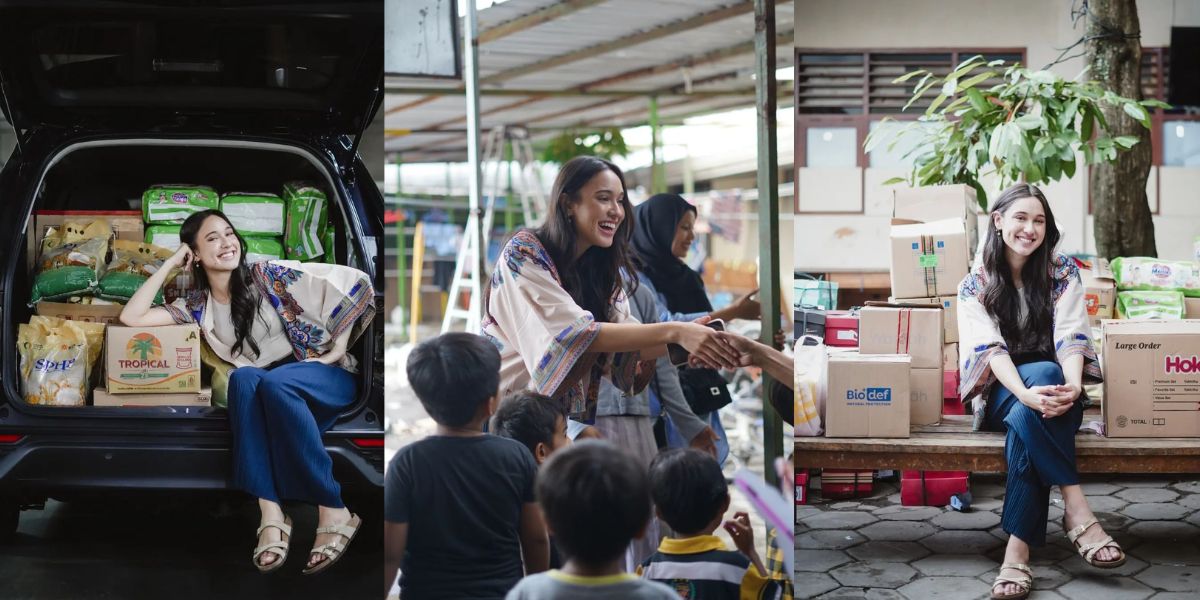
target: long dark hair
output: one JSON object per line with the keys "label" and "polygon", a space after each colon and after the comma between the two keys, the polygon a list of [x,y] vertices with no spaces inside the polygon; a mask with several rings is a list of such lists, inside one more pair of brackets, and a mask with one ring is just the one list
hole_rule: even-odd
{"label": "long dark hair", "polygon": [[[239,265],[230,276],[230,311],[235,333],[235,341],[231,348],[234,353],[243,354],[247,344],[257,358],[260,352],[259,347],[250,334],[254,317],[258,312],[261,296],[252,281],[249,267],[246,262],[246,242],[222,211],[211,209],[191,214],[180,227],[180,241],[189,245],[193,252],[197,251],[197,238],[202,223],[210,216],[219,217],[233,228],[240,245]],[[194,275],[201,290],[208,292],[211,288],[204,268],[194,269]]]}
{"label": "long dark hair", "polygon": [[998,324],[1003,337],[1011,345],[1022,339],[1038,350],[1049,350],[1052,346],[1053,319],[1051,293],[1051,269],[1054,255],[1060,236],[1052,211],[1042,191],[1035,186],[1019,182],[1004,190],[993,205],[991,214],[1004,214],[1016,200],[1032,197],[1040,201],[1046,220],[1042,243],[1026,261],[1021,270],[1021,279],[1028,311],[1027,319],[1024,328],[1019,321],[1020,295],[1017,291],[1005,250],[1006,245],[994,223],[994,215],[989,219],[982,261],[985,278],[981,303]]}
{"label": "long dark hair", "polygon": [[[634,210],[626,194],[625,180],[621,170],[612,162],[592,156],[579,156],[564,164],[553,183],[546,220],[542,225],[532,230],[550,255],[566,290],[581,307],[591,312],[597,322],[610,322],[609,307],[622,285],[628,285],[628,293],[632,294],[637,285],[629,249],[633,230]],[[580,190],[595,176],[605,170],[615,173],[621,184],[620,200],[624,214],[610,247],[592,246],[576,261],[575,252],[577,233],[574,224],[569,218],[568,206],[580,200]],[[623,273],[629,274],[628,281],[624,281]]]}

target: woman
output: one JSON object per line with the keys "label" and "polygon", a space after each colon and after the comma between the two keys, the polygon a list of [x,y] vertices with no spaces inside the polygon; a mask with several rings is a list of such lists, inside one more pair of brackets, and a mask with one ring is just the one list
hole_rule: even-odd
{"label": "woman", "polygon": [[[759,303],[751,298],[753,292],[742,296],[723,309],[714,311],[700,275],[683,262],[694,239],[694,227],[697,216],[696,208],[678,194],[657,194],[636,208],[636,225],[633,235],[633,246],[637,260],[641,285],[648,286],[660,301],[660,320],[690,321],[706,316],[712,319],[759,319],[761,310]],[[717,411],[712,411],[697,415],[710,426],[700,433],[716,443],[718,460],[723,463],[728,454],[729,449]],[[677,436],[676,429],[679,424],[672,421],[668,434],[673,446],[682,446],[690,438]],[[683,378],[694,375],[681,370],[679,376]]]}
{"label": "woman", "polygon": [[996,201],[990,216],[992,224],[978,266],[960,283],[958,321],[961,340],[961,397],[973,405],[974,427],[1006,432],[1007,481],[1002,526],[1010,535],[1003,564],[992,589],[992,598],[1011,599],[1028,597],[1033,577],[1028,565],[1030,546],[1044,546],[1050,487],[1059,486],[1064,502],[1064,530],[1086,562],[1100,568],[1116,568],[1125,562],[1124,552],[1099,526],[1080,487],[1075,458],[1075,438],[1087,400],[1081,385],[1101,381],[1097,358],[1093,351],[1078,268],[1070,258],[1054,252],[1060,236],[1048,203],[1039,188],[1021,183],[1006,189]]}
{"label": "woman", "polygon": [[[200,324],[202,338],[217,356],[236,367],[229,375],[228,400],[234,454],[233,485],[257,497],[261,513],[258,547],[253,552],[254,565],[264,573],[281,568],[288,554],[291,523],[279,504],[283,498],[319,505],[319,515],[315,541],[304,574],[313,574],[328,568],[341,557],[362,522],[345,508],[321,435],[356,398],[355,359],[346,351],[370,321],[374,311],[372,286],[365,273],[345,266],[275,261],[246,265],[244,241],[221,211],[207,210],[191,215],[180,228],[181,247],[131,298],[121,313],[121,322],[130,326],[157,326],[190,323]],[[152,300],[174,269],[194,270],[199,288],[169,306],[151,307]]]}
{"label": "woman", "polygon": [[679,344],[710,364],[735,365],[739,356],[723,338],[727,335],[696,323],[678,322],[639,324],[631,318],[621,272],[634,273],[628,257],[632,210],[620,169],[606,160],[585,156],[565,162],[553,185],[547,218],[540,227],[515,233],[502,250],[487,290],[483,332],[501,351],[501,398],[526,387],[564,402],[573,421],[594,422],[600,379],[606,376],[621,391],[632,394],[644,389],[653,373],[654,359],[666,353],[666,343]]}

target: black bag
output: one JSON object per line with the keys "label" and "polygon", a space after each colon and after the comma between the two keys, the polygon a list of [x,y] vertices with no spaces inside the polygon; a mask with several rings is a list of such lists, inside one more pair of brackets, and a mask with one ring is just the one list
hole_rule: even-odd
{"label": "black bag", "polygon": [[732,398],[725,380],[717,370],[706,368],[685,368],[679,369],[679,378],[683,393],[692,411],[699,416],[719,409],[731,403]]}

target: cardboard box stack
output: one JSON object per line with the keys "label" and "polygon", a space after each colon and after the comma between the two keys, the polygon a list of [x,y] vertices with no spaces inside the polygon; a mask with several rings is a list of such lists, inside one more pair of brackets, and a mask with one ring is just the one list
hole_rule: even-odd
{"label": "cardboard box stack", "polygon": [[905,303],[911,299],[956,296],[958,285],[968,272],[971,260],[978,244],[978,205],[974,189],[965,185],[950,185],[895,190],[891,238],[891,266],[892,296]]}
{"label": "cardboard box stack", "polygon": [[866,354],[897,354],[910,356],[909,388],[910,392],[910,425],[928,425],[940,422],[943,394],[943,309],[922,305],[869,305],[860,311],[860,351]]}
{"label": "cardboard box stack", "polygon": [[1103,323],[1102,371],[1105,375],[1102,409],[1106,435],[1110,437],[1200,437],[1200,413],[1197,409],[1197,396],[1200,391],[1200,320],[1182,320],[1114,321],[1110,320]]}

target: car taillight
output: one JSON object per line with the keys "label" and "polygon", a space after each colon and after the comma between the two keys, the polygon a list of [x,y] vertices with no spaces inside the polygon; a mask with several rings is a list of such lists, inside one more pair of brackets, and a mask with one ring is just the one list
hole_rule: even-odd
{"label": "car taillight", "polygon": [[26,436],[18,434],[0,434],[0,444],[14,444],[19,442]]}
{"label": "car taillight", "polygon": [[377,438],[350,438],[351,443],[360,448],[384,448],[384,439],[381,437]]}

